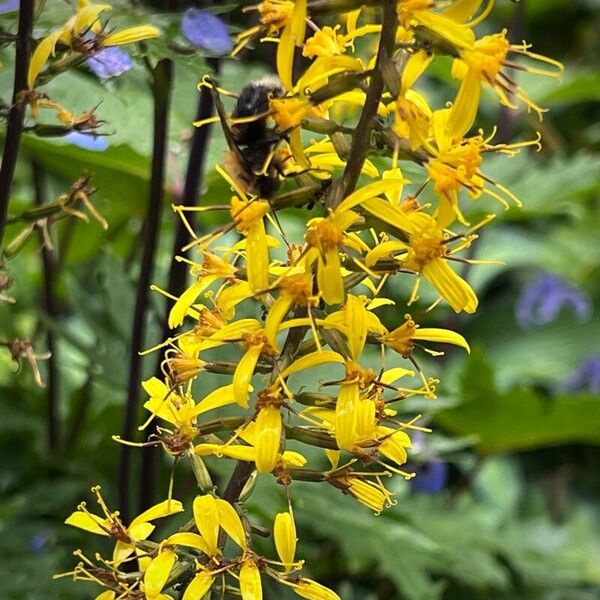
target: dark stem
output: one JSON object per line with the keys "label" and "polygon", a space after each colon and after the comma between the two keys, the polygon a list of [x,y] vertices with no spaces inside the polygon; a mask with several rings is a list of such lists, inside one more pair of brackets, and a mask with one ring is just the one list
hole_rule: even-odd
{"label": "dark stem", "polygon": [[[121,432],[122,438],[130,441],[133,437],[138,409],[142,369],[142,362],[139,353],[143,346],[150,285],[153,273],[164,194],[165,158],[168,135],[168,119],[171,91],[173,83],[173,64],[170,60],[164,59],[158,62],[152,71],[152,90],[154,105],[153,154],[148,208],[142,243],[143,252],[137,288],[130,346],[129,365],[129,375],[124,416]],[[120,511],[125,521],[129,521],[129,498],[131,467],[131,447],[123,445],[121,449],[118,475]]]}
{"label": "dark stem", "polygon": [[347,196],[354,191],[361,173],[370,145],[370,137],[372,126],[384,89],[383,67],[386,62],[392,59],[395,46],[395,39],[398,26],[398,18],[396,12],[396,2],[392,0],[383,0],[381,4],[383,10],[381,35],[374,69],[371,77],[362,112],[354,134],[349,157],[339,185],[332,187],[332,192],[328,203],[331,208],[335,208]]}
{"label": "dark stem", "polygon": [[27,90],[27,79],[31,50],[31,36],[33,25],[34,8],[35,0],[21,0],[20,4],[18,34],[16,41],[15,69],[12,102],[7,119],[7,125],[4,149],[0,169],[0,246],[1,248],[6,220],[11,189],[15,171],[21,138],[25,112],[25,104],[19,101],[21,92]]}
{"label": "dark stem", "polygon": [[[58,357],[55,339],[52,329],[48,329],[46,336],[46,346],[50,355],[46,363],[47,373],[47,446],[50,453],[55,452],[59,444],[59,396]],[[42,232],[40,230],[40,238],[42,245],[43,293],[43,309],[49,320],[56,323],[59,318],[59,312],[54,293],[54,284],[56,280],[57,268],[56,256],[45,246]],[[36,207],[46,204],[46,179],[44,171],[39,164],[34,161],[31,165]]]}
{"label": "dark stem", "polygon": [[[195,128],[190,145],[187,169],[182,197],[183,202],[190,205],[196,205],[199,191],[202,184],[202,175],[210,137],[211,125],[206,125],[200,128]],[[188,265],[183,262],[175,260],[175,256],[180,253],[182,248],[188,242],[189,234],[181,219],[177,217],[175,229],[172,252],[172,257],[166,289],[175,296],[179,296],[184,292],[186,287]],[[153,504],[157,474],[156,465],[159,451],[158,447],[148,447],[143,449],[142,456],[141,476],[139,487],[139,510],[141,511]],[[211,117],[214,111],[214,107],[211,90],[204,86],[199,95],[198,105],[195,120],[202,120]],[[207,61],[217,74],[219,73],[219,61],[214,58]],[[161,339],[166,339],[171,333],[165,318]],[[156,376],[162,379],[160,366],[162,359],[162,353],[158,359],[155,371]],[[188,213],[188,220],[193,228],[193,213]],[[152,428],[147,434],[153,433]]]}

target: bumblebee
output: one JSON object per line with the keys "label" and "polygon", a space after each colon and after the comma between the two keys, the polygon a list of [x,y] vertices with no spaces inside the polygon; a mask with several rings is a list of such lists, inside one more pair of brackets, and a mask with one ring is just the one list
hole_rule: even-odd
{"label": "bumblebee", "polygon": [[269,125],[268,120],[270,99],[285,96],[285,91],[277,77],[266,77],[249,83],[241,90],[229,120],[229,124],[217,91],[213,87],[215,104],[229,148],[224,158],[224,167],[230,175],[246,193],[268,199],[279,189],[283,173],[283,162],[289,158],[289,151],[280,145],[286,137],[277,132],[274,126]]}

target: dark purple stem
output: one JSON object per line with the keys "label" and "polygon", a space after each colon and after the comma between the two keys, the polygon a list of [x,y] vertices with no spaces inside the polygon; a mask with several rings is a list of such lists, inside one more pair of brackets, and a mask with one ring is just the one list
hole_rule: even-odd
{"label": "dark purple stem", "polygon": [[[161,217],[164,200],[164,188],[166,153],[168,134],[168,121],[171,91],[173,84],[173,64],[170,60],[164,59],[159,61],[152,71],[152,90],[154,102],[154,124],[152,165],[148,209],[142,242],[143,252],[137,288],[130,347],[127,396],[121,433],[123,439],[131,440],[134,434],[139,404],[139,394],[142,372],[142,362],[139,353],[144,344],[144,334],[146,326],[146,315],[149,299],[149,289],[153,273]],[[131,467],[131,447],[123,445],[121,449],[118,474],[119,490],[119,505],[123,519],[127,522],[129,518],[129,506]]]}
{"label": "dark purple stem", "polygon": [[[209,144],[211,126],[210,124],[194,130],[191,142],[182,199],[186,204],[193,205],[197,204],[198,193],[202,184],[203,169]],[[179,217],[175,225],[171,263],[168,277],[167,290],[175,296],[179,296],[185,291],[187,280],[187,265],[174,259],[189,240],[189,233]],[[142,450],[142,462],[139,489],[139,511],[143,510],[154,503],[157,474],[157,462],[159,447],[147,447]],[[195,120],[202,120],[211,117],[214,111],[214,107],[211,91],[204,86],[199,95],[198,106]],[[166,339],[171,333],[165,320],[161,339]],[[215,59],[209,59],[209,63],[215,71],[219,73],[219,61]],[[155,373],[157,377],[162,378],[160,366],[162,355],[160,355],[156,366]],[[193,222],[190,213],[188,220],[193,227]],[[149,429],[147,434],[151,434],[153,430]]]}
{"label": "dark purple stem", "polygon": [[[47,329],[46,344],[50,356],[46,362],[47,376],[47,446],[50,453],[55,452],[59,444],[59,380],[57,367],[58,363],[57,347],[52,329]],[[43,290],[43,310],[50,321],[57,322],[59,318],[59,312],[54,293],[54,285],[57,273],[57,263],[55,255],[44,245],[43,235],[40,235],[42,246]],[[38,163],[32,162],[31,166],[36,205],[41,207],[46,201],[46,179],[44,171]]]}
{"label": "dark purple stem", "polygon": [[4,149],[0,169],[0,248],[2,244],[8,209],[9,199],[19,151],[25,112],[25,104],[19,101],[21,92],[27,90],[27,79],[31,50],[31,38],[34,14],[34,0],[21,0],[20,4],[18,34],[16,42],[15,70],[12,103],[8,115]]}

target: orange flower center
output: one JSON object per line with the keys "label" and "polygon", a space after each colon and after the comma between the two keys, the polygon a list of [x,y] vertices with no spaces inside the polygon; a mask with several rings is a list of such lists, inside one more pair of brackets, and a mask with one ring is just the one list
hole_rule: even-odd
{"label": "orange flower center", "polygon": [[463,61],[468,65],[470,70],[482,77],[493,80],[500,70],[506,58],[510,45],[503,32],[496,34],[485,36],[475,42],[473,48],[465,50],[462,56]]}
{"label": "orange flower center", "polygon": [[237,231],[241,233],[248,231],[254,225],[263,218],[263,216],[269,212],[270,207],[267,202],[255,200],[253,201],[243,201],[236,196],[232,196],[230,212],[232,218],[236,224]]}
{"label": "orange flower center", "polygon": [[324,219],[310,228],[306,235],[306,239],[307,243],[324,253],[328,250],[334,249],[340,246],[343,240],[343,233],[328,220]]}

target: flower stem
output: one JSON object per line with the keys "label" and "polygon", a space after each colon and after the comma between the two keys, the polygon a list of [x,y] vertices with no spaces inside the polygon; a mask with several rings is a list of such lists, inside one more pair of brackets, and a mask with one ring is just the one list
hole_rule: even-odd
{"label": "flower stem", "polygon": [[376,114],[384,89],[383,65],[392,58],[395,46],[395,39],[398,26],[398,18],[396,12],[396,2],[392,0],[382,0],[381,4],[383,11],[381,36],[378,49],[375,66],[371,77],[362,112],[354,133],[349,157],[342,177],[337,185],[332,186],[328,201],[329,208],[334,208],[355,189],[370,146],[370,137],[373,120]]}
{"label": "flower stem", "polygon": [[[211,128],[211,124],[194,130],[190,146],[182,200],[190,205],[196,205],[198,194],[202,184],[203,169],[208,148]],[[173,242],[172,257],[166,289],[175,296],[179,297],[185,290],[187,279],[188,264],[175,259],[187,242],[189,234],[182,220],[178,218],[175,224],[175,230]],[[139,508],[142,510],[153,504],[157,471],[156,464],[159,449],[155,447],[145,447],[142,452],[141,476],[139,486]],[[214,109],[211,90],[206,87],[201,88],[195,121],[206,119],[212,116]],[[207,60],[218,75],[220,63],[216,58]],[[161,339],[166,339],[170,334],[170,330],[165,319]],[[160,366],[162,361],[159,357],[155,372],[157,377],[162,378]],[[191,213],[187,216],[189,224],[193,227],[192,219],[195,214]]]}
{"label": "flower stem", "polygon": [[31,50],[31,35],[33,26],[34,10],[34,0],[20,0],[18,34],[16,42],[15,70],[12,103],[9,111],[2,162],[0,168],[0,248],[2,243],[8,208],[11,188],[17,161],[21,138],[25,112],[25,104],[19,101],[19,94],[27,89],[27,79]]}
{"label": "flower stem", "polygon": [[[57,367],[58,361],[57,347],[55,343],[54,333],[51,328],[47,328],[46,339],[46,346],[50,355],[46,363],[47,369],[47,447],[50,453],[56,451],[59,444],[59,379]],[[48,319],[56,323],[59,317],[59,312],[54,293],[54,285],[57,273],[57,264],[55,256],[44,244],[43,234],[41,235],[42,249],[41,253],[43,274],[43,309]],[[46,178],[42,167],[35,161],[31,163],[32,180],[34,188],[36,206],[41,207],[46,203]]]}
{"label": "flower stem", "polygon": [[[153,152],[148,210],[144,229],[143,252],[138,282],[133,320],[129,360],[129,375],[125,408],[121,433],[122,439],[132,439],[138,409],[141,374],[141,358],[139,353],[144,343],[145,320],[150,284],[152,278],[164,197],[165,157],[168,133],[168,118],[171,92],[173,84],[173,64],[170,60],[161,59],[152,70],[152,89],[154,104]],[[122,444],[121,449],[118,478],[120,509],[124,519],[128,521],[129,511],[129,496],[131,469],[131,447]]]}

